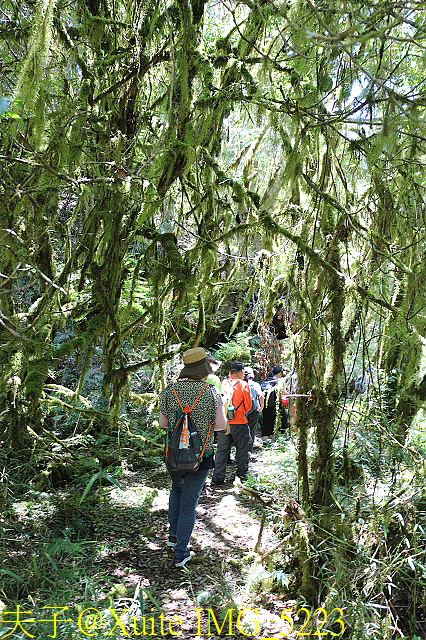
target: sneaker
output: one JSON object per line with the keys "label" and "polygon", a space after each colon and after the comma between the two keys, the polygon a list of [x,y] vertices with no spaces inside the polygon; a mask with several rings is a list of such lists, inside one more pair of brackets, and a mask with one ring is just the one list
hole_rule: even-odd
{"label": "sneaker", "polygon": [[175,555],[175,561],[174,563],[175,567],[184,567],[189,560],[191,559],[191,554],[190,552],[186,552],[188,553],[184,556],[180,558],[177,558]]}
{"label": "sneaker", "polygon": [[246,475],[242,475],[240,476],[236,476],[234,480],[234,483],[238,485],[238,484],[242,484],[246,481],[247,477]]}
{"label": "sneaker", "polygon": [[212,486],[216,486],[223,485],[224,483],[224,479],[220,480],[213,477],[210,484]]}
{"label": "sneaker", "polygon": [[177,538],[174,536],[169,536],[167,543],[167,546],[170,547],[174,548],[177,542]]}

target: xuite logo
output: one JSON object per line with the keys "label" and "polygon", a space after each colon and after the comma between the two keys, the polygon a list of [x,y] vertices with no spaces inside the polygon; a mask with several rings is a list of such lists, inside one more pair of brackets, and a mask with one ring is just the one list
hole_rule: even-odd
{"label": "xuite logo", "polygon": [[[129,609],[119,610],[111,608],[100,611],[94,607],[85,608],[76,618],[67,617],[65,612],[70,611],[68,607],[41,607],[40,617],[36,617],[32,611],[22,611],[19,604],[14,611],[3,611],[0,638],[15,637],[17,632],[22,632],[21,638],[60,638],[63,625],[70,623],[76,626],[83,636],[103,638],[113,636],[117,638],[142,636],[159,637],[170,636],[174,637],[183,636],[183,621],[179,615],[166,618],[160,607],[152,607],[149,615],[134,616]],[[282,626],[276,628],[274,634],[262,640],[279,640],[294,632],[299,636],[324,636],[337,637],[343,634],[345,627],[342,608],[335,608],[328,614],[324,608],[317,608],[313,613],[306,607],[299,608],[294,614],[294,607],[284,609],[279,620]],[[221,636],[240,636],[252,637],[258,634],[262,623],[256,608],[228,609],[220,625],[213,610],[198,608],[193,612],[197,615],[193,633],[200,637]],[[47,624],[43,624],[39,634],[36,626],[40,623],[47,623],[50,633],[46,633]]]}

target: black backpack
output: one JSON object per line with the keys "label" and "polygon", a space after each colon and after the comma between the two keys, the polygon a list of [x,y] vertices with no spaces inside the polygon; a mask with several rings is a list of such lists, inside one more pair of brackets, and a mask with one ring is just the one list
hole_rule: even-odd
{"label": "black backpack", "polygon": [[170,429],[167,435],[165,450],[165,462],[169,470],[190,471],[194,472],[197,471],[202,460],[206,444],[210,433],[211,425],[210,425],[203,448],[195,425],[190,414],[198,400],[208,385],[205,386],[197,397],[191,408],[187,405],[184,409],[176,393],[173,383],[173,391],[179,405],[180,409],[177,413],[175,424],[170,434]]}

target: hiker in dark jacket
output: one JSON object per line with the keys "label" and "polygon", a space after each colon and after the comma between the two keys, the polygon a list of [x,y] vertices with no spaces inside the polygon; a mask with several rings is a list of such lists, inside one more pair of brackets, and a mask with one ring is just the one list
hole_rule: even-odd
{"label": "hiker in dark jacket", "polygon": [[[262,435],[263,443],[267,443],[269,437],[273,435],[275,427],[275,422],[277,415],[276,411],[277,395],[277,387],[283,372],[281,366],[274,366],[271,371],[270,375],[262,382],[261,386],[264,396],[264,408],[262,412],[263,421],[262,424]],[[283,406],[282,408],[281,413],[282,423],[281,428],[282,432],[288,428],[287,414]]]}

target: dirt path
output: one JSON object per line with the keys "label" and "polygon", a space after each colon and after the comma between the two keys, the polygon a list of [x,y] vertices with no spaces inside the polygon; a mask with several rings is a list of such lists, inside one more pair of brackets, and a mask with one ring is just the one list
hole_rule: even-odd
{"label": "dirt path", "polygon": [[[153,469],[144,475],[145,488],[139,478],[128,477],[124,496],[117,491],[112,492],[116,498],[122,501],[122,509],[116,504],[114,521],[103,525],[105,541],[120,534],[122,544],[117,546],[115,537],[115,553],[106,552],[98,568],[105,571],[117,581],[116,592],[109,595],[118,611],[123,606],[129,607],[135,616],[138,633],[142,629],[144,615],[148,626],[148,617],[152,615],[148,635],[171,636],[180,631],[180,637],[191,638],[204,636],[216,638],[225,618],[221,635],[245,636],[242,632],[253,633],[254,628],[245,626],[254,614],[247,610],[237,626],[238,607],[257,608],[258,619],[262,618],[262,635],[268,638],[277,625],[281,611],[285,604],[268,592],[263,592],[260,602],[255,602],[252,588],[257,582],[252,573],[261,570],[261,565],[255,565],[253,551],[258,539],[263,508],[262,503],[233,480],[236,467],[228,466],[226,483],[201,496],[197,510],[197,517],[190,546],[195,555],[184,569],[175,569],[173,562],[173,555],[167,547],[167,512],[169,484],[165,470]],[[262,543],[275,544],[272,533],[266,526],[262,534]],[[250,472],[255,474],[262,466],[260,454],[258,460],[251,463]],[[165,616],[161,627],[161,610]],[[171,617],[176,621],[169,626]],[[228,608],[233,611],[226,616]]]}

